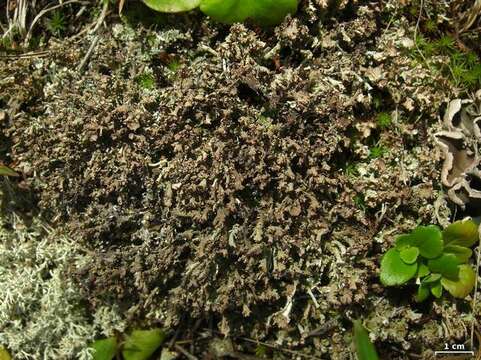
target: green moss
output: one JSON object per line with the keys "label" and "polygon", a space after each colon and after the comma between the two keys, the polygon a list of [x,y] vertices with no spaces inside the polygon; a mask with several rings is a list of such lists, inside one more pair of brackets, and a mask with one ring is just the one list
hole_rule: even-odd
{"label": "green moss", "polygon": [[426,31],[433,33],[438,30],[438,28],[437,24],[434,20],[430,19],[428,19],[425,24]]}
{"label": "green moss", "polygon": [[373,95],[373,104],[375,109],[377,110],[381,108],[383,103],[382,99],[379,95],[375,95],[374,97]]}
{"label": "green moss", "polygon": [[255,349],[255,353],[256,357],[261,358],[267,358],[268,354],[268,350],[269,350],[266,346],[262,344],[258,344]]}
{"label": "green moss", "polygon": [[357,169],[357,164],[353,163],[347,163],[345,167],[345,172],[347,176],[358,176],[359,174],[358,167]]}
{"label": "green moss", "polygon": [[13,26],[8,36],[0,36],[0,51],[4,51],[9,52],[15,51],[17,47],[17,45],[21,39],[22,38],[18,29],[16,26]]}
{"label": "green moss", "polygon": [[41,35],[37,36],[33,35],[35,36],[32,36],[29,42],[29,48],[32,49],[36,49],[40,47],[44,42],[45,44],[45,36]]}
{"label": "green moss", "polygon": [[387,149],[381,145],[377,145],[379,146],[374,146],[369,149],[369,157],[372,159],[380,158],[381,157],[385,154],[387,153]]}
{"label": "green moss", "polygon": [[456,51],[455,42],[454,38],[448,35],[446,35],[431,43],[434,45],[434,49],[439,53],[444,54],[450,54],[454,51]]}
{"label": "green moss", "polygon": [[414,17],[418,16],[419,12],[419,8],[417,6],[413,5],[408,8],[408,10],[409,14]]}
{"label": "green moss", "polygon": [[0,38],[0,49],[4,49],[7,50],[12,48],[12,42],[10,38],[8,37],[3,37],[5,38]]}
{"label": "green moss", "polygon": [[167,64],[168,69],[175,73],[175,71],[176,73],[181,66],[180,60],[175,59],[173,60]]}
{"label": "green moss", "polygon": [[137,82],[139,86],[147,90],[151,90],[155,88],[156,84],[156,82],[154,76],[150,73],[144,72],[144,73],[140,75],[136,78],[136,82]]}
{"label": "green moss", "polygon": [[383,112],[384,113],[379,113],[377,117],[377,122],[378,126],[382,129],[385,129],[389,127],[392,123],[392,119],[390,114]]}
{"label": "green moss", "polygon": [[364,210],[366,209],[365,199],[363,194],[358,194],[354,196],[353,200],[356,205],[359,209]]}
{"label": "green moss", "polygon": [[272,120],[268,117],[264,115],[260,115],[258,119],[258,122],[264,127],[268,129],[272,128],[273,124],[272,125]]}
{"label": "green moss", "polygon": [[47,22],[47,29],[52,35],[57,36],[61,35],[64,32],[66,28],[66,20],[64,14],[60,11],[58,10],[53,12],[51,17]]}
{"label": "green moss", "polygon": [[467,54],[456,51],[451,56],[450,60],[451,60],[449,69],[454,80],[457,85],[463,85],[469,88],[476,88],[481,86],[481,66],[480,59],[473,53],[467,53]]}
{"label": "green moss", "polygon": [[416,48],[412,53],[413,58],[418,62],[423,64],[432,70],[444,76],[456,86],[468,90],[473,90],[481,86],[481,62],[478,56],[473,52],[466,52],[462,51],[457,48],[455,39],[450,35],[443,36],[436,40],[430,41],[421,35],[416,38]]}

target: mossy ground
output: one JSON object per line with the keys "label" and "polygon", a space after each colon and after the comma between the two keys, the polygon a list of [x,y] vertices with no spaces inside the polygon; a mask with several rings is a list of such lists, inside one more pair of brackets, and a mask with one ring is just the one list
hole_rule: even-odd
{"label": "mossy ground", "polygon": [[[196,13],[172,16],[153,14],[139,4],[127,3],[121,18],[111,14],[97,34],[99,40],[83,72],[77,68],[95,36],[87,34],[74,38],[92,20],[87,14],[74,21],[75,7],[69,8],[59,26],[60,15],[33,34],[49,55],[20,57],[9,42],[8,58],[0,59],[0,112],[4,114],[2,160],[22,173],[21,187],[31,190],[41,216],[90,256],[81,265],[69,267],[64,279],[75,283],[86,314],[113,307],[123,326],[93,325],[91,337],[125,327],[162,326],[172,332],[172,341],[187,340],[189,352],[205,359],[254,354],[275,358],[311,358],[352,359],[351,319],[362,317],[375,339],[382,359],[430,358],[448,342],[467,342],[473,314],[479,322],[479,308],[471,309],[469,300],[443,299],[418,305],[413,302],[414,289],[383,289],[378,280],[379,259],[398,234],[412,230],[418,223],[446,224],[460,214],[446,201],[440,179],[441,155],[432,138],[448,100],[473,90],[479,83],[451,77],[440,64],[455,52],[480,55],[471,32],[461,39],[469,52],[454,43],[425,60],[427,46],[414,42],[417,2],[343,1],[336,10],[315,0],[301,2],[299,13],[274,29],[262,29],[250,24],[227,26],[214,23]],[[456,19],[445,6],[426,0],[419,30],[433,43],[449,30],[447,18]],[[25,339],[12,344],[11,330],[3,343],[16,354],[32,345]],[[233,351],[222,355],[214,338],[229,334]],[[0,334],[7,331],[11,318],[0,322]],[[273,345],[264,350],[255,340]],[[26,314],[25,323],[38,321]]]}

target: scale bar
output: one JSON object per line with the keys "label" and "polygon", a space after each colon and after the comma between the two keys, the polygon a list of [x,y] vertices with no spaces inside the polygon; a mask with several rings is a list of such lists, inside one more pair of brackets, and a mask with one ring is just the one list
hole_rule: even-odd
{"label": "scale bar", "polygon": [[442,354],[469,354],[474,356],[474,351],[465,351],[455,350],[451,350],[449,351],[435,351],[435,355]]}

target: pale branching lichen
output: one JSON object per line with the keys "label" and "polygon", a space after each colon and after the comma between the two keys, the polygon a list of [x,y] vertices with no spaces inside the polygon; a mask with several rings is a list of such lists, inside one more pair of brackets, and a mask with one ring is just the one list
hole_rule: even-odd
{"label": "pale branching lichen", "polygon": [[94,316],[95,321],[91,320],[87,309],[76,284],[66,275],[70,269],[78,264],[89,262],[88,256],[81,251],[79,245],[70,240],[60,231],[52,230],[38,219],[34,219],[30,225],[26,225],[15,213],[1,215],[0,220],[0,306],[0,345],[5,346],[18,359],[76,359],[87,360],[92,358],[87,348],[87,343],[99,333],[111,335],[114,329],[124,330],[125,326],[115,309],[101,308]]}
{"label": "pale branching lichen", "polygon": [[0,230],[0,296],[3,300],[0,304],[0,343],[9,348],[17,359],[63,359],[77,356],[81,359],[89,359],[89,354],[85,351],[86,343],[94,334],[93,327],[88,323],[86,313],[82,306],[77,287],[71,282],[64,278],[67,268],[76,261],[78,254],[75,249],[76,245],[71,243],[62,235],[52,232],[46,233],[43,225],[36,219],[29,228],[24,225],[14,216],[13,230],[6,229],[5,218],[0,219],[2,226]]}

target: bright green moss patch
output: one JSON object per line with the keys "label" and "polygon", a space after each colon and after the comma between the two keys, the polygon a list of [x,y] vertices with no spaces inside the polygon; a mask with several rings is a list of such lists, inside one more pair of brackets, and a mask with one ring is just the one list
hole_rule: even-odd
{"label": "bright green moss patch", "polygon": [[431,68],[433,71],[438,72],[447,78],[456,86],[474,90],[481,85],[481,62],[478,56],[474,52],[468,51],[463,51],[459,49],[453,37],[447,35],[433,41],[419,35],[416,39],[416,46],[413,51],[412,54],[416,61],[423,63]]}
{"label": "bright green moss patch", "polygon": [[51,18],[47,21],[47,28],[52,35],[58,36],[62,34],[66,29],[67,23],[65,16],[62,11],[58,10],[54,11],[53,11]]}
{"label": "bright green moss patch", "polygon": [[378,125],[381,129],[385,129],[390,127],[392,123],[392,118],[390,114],[389,113],[381,112],[383,113],[379,113],[376,120]]}
{"label": "bright green moss patch", "polygon": [[156,84],[155,79],[153,75],[149,73],[143,73],[136,78],[136,80],[140,87],[141,87],[147,90],[151,90],[156,87],[155,86]]}
{"label": "bright green moss patch", "polygon": [[384,146],[380,145],[376,145],[378,146],[374,146],[369,149],[369,158],[374,159],[380,158],[384,156],[387,152],[387,150]]}

